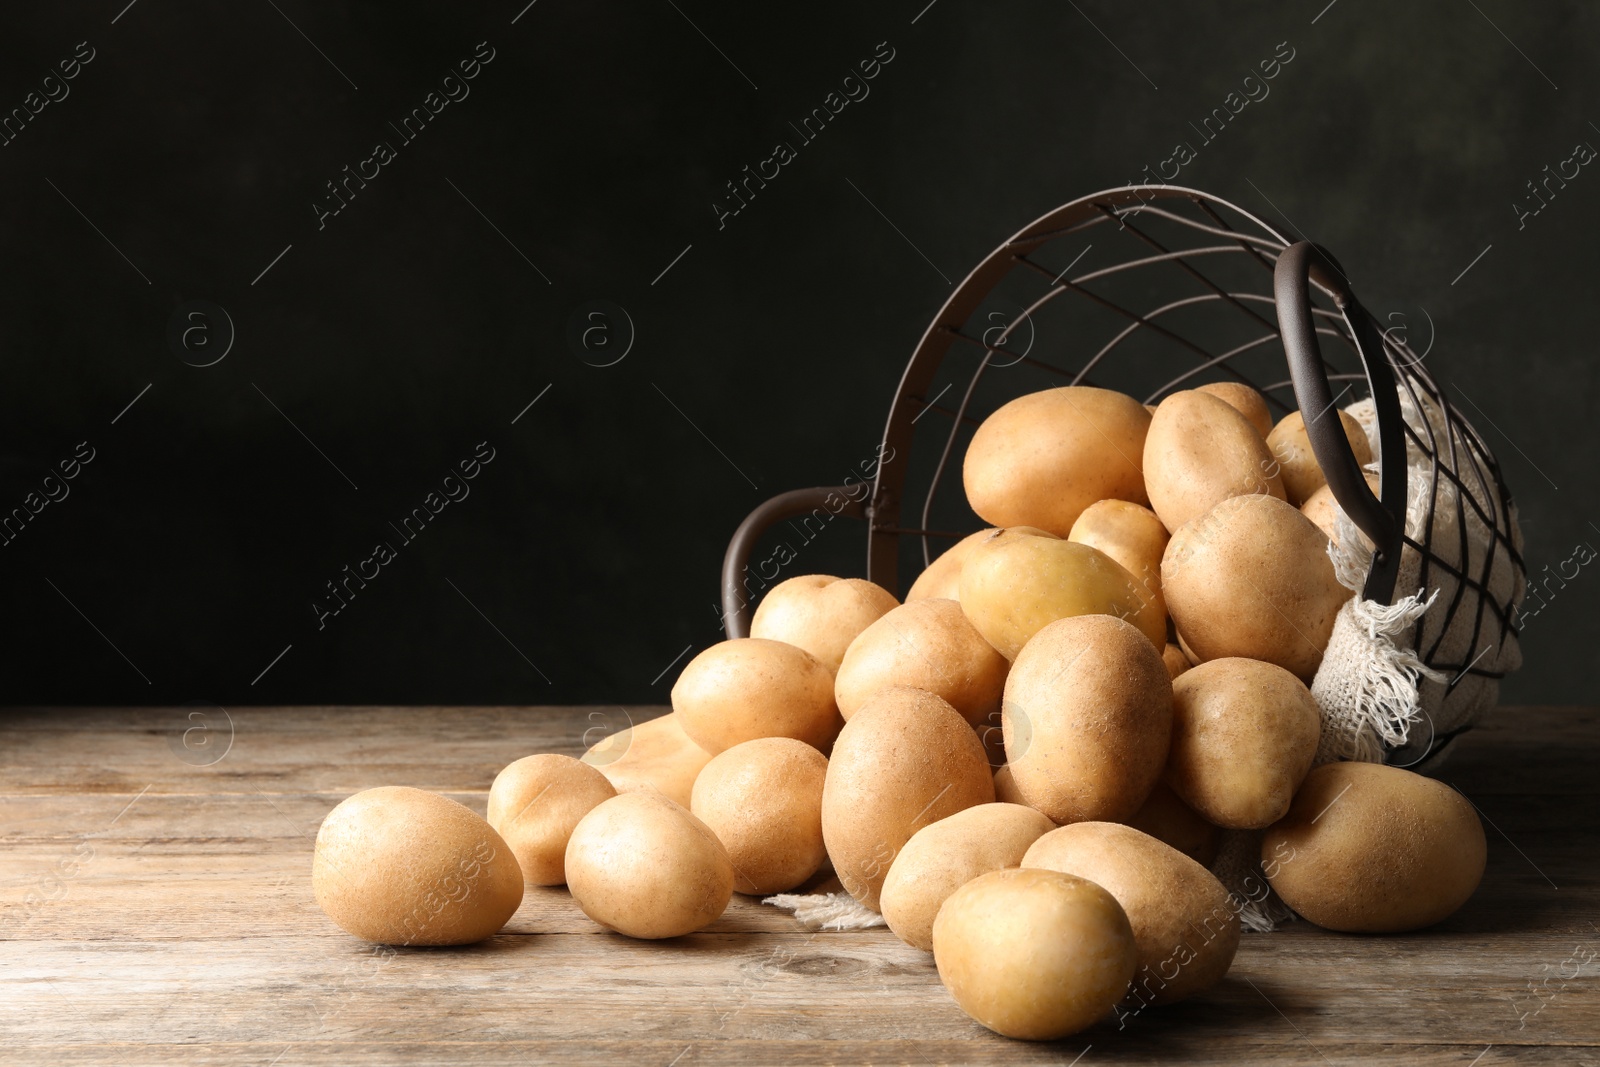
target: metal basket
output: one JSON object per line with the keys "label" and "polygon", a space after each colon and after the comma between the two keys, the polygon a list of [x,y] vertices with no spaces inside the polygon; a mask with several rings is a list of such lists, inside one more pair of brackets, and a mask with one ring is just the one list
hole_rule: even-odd
{"label": "metal basket", "polygon": [[[1368,394],[1376,405],[1380,458],[1380,494],[1371,492],[1338,420],[1306,417],[1312,448],[1338,504],[1375,546],[1364,598],[1391,604],[1404,546],[1419,552],[1424,589],[1447,571],[1458,588],[1444,611],[1454,616],[1470,588],[1483,596],[1498,644],[1516,633],[1515,596],[1491,596],[1489,574],[1497,559],[1509,559],[1519,593],[1526,573],[1514,534],[1511,501],[1491,451],[1404,341],[1361,306],[1332,255],[1215,196],[1176,186],[1129,186],[1074,200],[1030,224],[987,256],[955,290],[921,337],[892,399],[869,497],[860,486],[803,488],[776,496],[752,511],[732,537],[724,560],[722,596],[727,637],[747,636],[754,595],[747,564],[761,535],[775,523],[821,510],[867,519],[866,577],[895,593],[938,554],[935,541],[951,542],[985,525],[967,508],[959,483],[950,491],[945,478],[981,419],[1017,395],[1061,384],[1099,385],[1157,402],[1169,393],[1215,380],[1241,381],[1259,390],[1279,416],[1295,409],[1320,413]],[[1436,552],[1432,511],[1416,537],[1406,531],[1407,455],[1423,455],[1433,484],[1415,489],[1463,510],[1447,528],[1464,538],[1468,507],[1492,539],[1481,569],[1452,565],[1472,554]],[[1501,675],[1476,662],[1446,662],[1441,650],[1444,626],[1416,627],[1413,650],[1422,662],[1453,679]],[[1475,604],[1471,648],[1480,647],[1485,613]],[[1432,757],[1451,737],[1438,734],[1412,766]],[[1437,410],[1439,419],[1405,417],[1402,397],[1409,411]],[[1324,355],[1318,336],[1337,340]],[[908,539],[915,550],[907,561],[900,550]],[[1457,491],[1440,494],[1444,480]]]}

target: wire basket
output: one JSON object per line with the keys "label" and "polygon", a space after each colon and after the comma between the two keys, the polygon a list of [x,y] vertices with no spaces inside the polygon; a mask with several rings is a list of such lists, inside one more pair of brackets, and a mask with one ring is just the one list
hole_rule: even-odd
{"label": "wire basket", "polygon": [[[776,496],[754,510],[734,533],[724,560],[722,596],[727,637],[747,636],[754,593],[747,566],[758,539],[772,524],[819,510],[867,519],[866,577],[896,594],[950,543],[986,525],[966,506],[958,467],[974,428],[994,409],[1024,393],[1066,384],[1116,389],[1154,404],[1170,393],[1220,379],[1248,384],[1262,393],[1277,418],[1297,408],[1309,414],[1367,398],[1381,488],[1372,492],[1337,419],[1306,418],[1313,451],[1343,512],[1371,544],[1362,597],[1385,605],[1420,589],[1442,593],[1406,640],[1428,677],[1434,707],[1468,684],[1487,691],[1492,706],[1499,678],[1518,662],[1516,610],[1526,582],[1512,502],[1491,450],[1404,341],[1361,307],[1334,257],[1217,197],[1176,186],[1129,186],[1078,199],[1039,218],[989,254],[954,291],[920,339],[891,402],[870,497],[858,486],[805,488]],[[1391,749],[1389,761],[1415,767],[1435,758],[1482,711],[1481,691],[1472,710]]]}

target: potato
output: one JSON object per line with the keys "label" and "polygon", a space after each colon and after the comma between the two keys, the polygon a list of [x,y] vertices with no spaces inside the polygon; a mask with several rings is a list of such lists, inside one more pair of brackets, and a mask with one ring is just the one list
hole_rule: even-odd
{"label": "potato", "polygon": [[522,904],[523,875],[509,846],[491,826],[466,806],[434,793],[409,787],[389,786],[363,790],[343,800],[325,816],[316,838],[312,875],[314,897],[327,915],[348,933],[373,943],[416,946],[459,945],[480,941],[499,931]]}
{"label": "potato", "polygon": [[1267,831],[1262,842],[1262,861],[1271,886],[1290,907],[1316,925],[1342,932],[1393,933],[1419,929],[1444,920],[1469,899],[1481,880],[1486,860],[1486,843],[1481,821],[1473,805],[1450,786],[1403,769],[1376,764],[1340,762],[1322,765],[1310,772],[1285,818]]}
{"label": "potato", "polygon": [[728,851],[735,873],[735,890],[749,895],[783,892],[802,884],[819,870],[827,857],[821,829],[821,804],[828,759],[812,746],[790,738],[760,738],[738,744],[712,758],[694,783],[691,811],[713,831]]}
{"label": "potato", "polygon": [[1266,400],[1262,394],[1253,388],[1240,382],[1223,381],[1196,386],[1197,391],[1207,393],[1221,399],[1240,412],[1264,440],[1271,431],[1273,423]]}
{"label": "potato", "polygon": [[881,691],[853,714],[840,734],[826,772],[822,804],[822,828],[827,851],[845,891],[867,907],[877,910],[883,880],[901,848],[921,828],[971,806],[994,802],[993,781],[980,741],[968,722],[945,701],[932,693],[897,685]]}
{"label": "potato", "polygon": [[1223,977],[1231,965],[1238,946],[1241,929],[1238,910],[1224,886],[1199,863],[1154,838],[1128,826],[1105,822],[1083,822],[1056,829],[1036,840],[1021,861],[1024,868],[1046,868],[1090,880],[1113,895],[1128,917],[1137,947],[1137,969],[1124,1003],[1135,1010],[1151,1005],[1176,1002],[1208,989]]}
{"label": "potato", "polygon": [[556,754],[537,754],[514,761],[496,776],[487,799],[487,821],[506,841],[521,868],[525,881],[537,885],[564,885],[564,853],[573,828],[590,809],[618,794],[616,789],[599,769],[568,756]]}
{"label": "potato", "polygon": [[837,671],[846,649],[859,633],[899,603],[893,595],[875,583],[860,579],[841,579],[826,575],[807,575],[789,579],[773,587],[761,601],[753,616],[748,636],[785,642],[809,652],[831,671]]}
{"label": "potato", "polygon": [[[1326,477],[1315,457],[1301,412],[1295,410],[1280,420],[1267,437],[1267,444],[1278,468],[1288,501],[1298,507],[1304,504],[1317,489],[1327,484]],[[1358,464],[1363,467],[1372,460],[1371,447],[1365,432],[1355,418],[1342,411],[1336,411],[1337,416],[1353,451]],[[1324,418],[1335,413],[1332,408],[1319,417]]]}
{"label": "potato", "polygon": [[[1107,500],[1097,502],[1086,509],[1072,527],[1069,540],[1099,549],[1135,577],[1142,599],[1152,600],[1164,628],[1166,611],[1160,588],[1160,563],[1170,536],[1158,516],[1149,509],[1127,501]],[[1158,649],[1163,646],[1164,640],[1156,641]]]}
{"label": "potato", "polygon": [[1293,506],[1270,496],[1253,495],[1230,498],[1174,534],[1162,563],[1163,593],[1184,648],[1201,662],[1226,657],[1247,657],[1279,665],[1309,684],[1321,661],[1339,609],[1352,593],[1338,582],[1326,550],[1327,538]]}
{"label": "potato", "polygon": [[807,651],[781,641],[747,638],[721,641],[701,652],[684,668],[671,692],[671,702],[685,733],[702,748],[715,755],[739,743],[761,737],[792,737],[826,752],[842,724],[833,696],[834,676],[827,666]]}
{"label": "potato", "polygon": [[1016,788],[1009,765],[1002,765],[995,771],[994,778],[995,797],[997,802],[1027,806],[1027,802]]}
{"label": "potato", "polygon": [[1141,464],[1151,417],[1141,404],[1124,394],[1092,387],[1068,386],[1025,395],[1009,401],[981,423],[969,445],[962,470],[969,505],[986,522],[997,527],[1031,525],[1065,538],[1083,509],[1099,500],[1113,498],[1148,504]]}
{"label": "potato", "polygon": [[933,928],[933,953],[941,980],[964,1011],[982,1025],[1007,1037],[1050,1041],[1080,1031],[1102,1018],[1125,993],[1136,966],[1137,950],[1128,918],[1109,892],[1090,881],[1046,870],[1008,869],[982,875],[956,890],[941,907]]}
{"label": "potato", "polygon": [[1006,683],[1002,727],[1013,782],[1028,804],[1058,823],[1128,819],[1140,809],[1162,772],[1166,760],[1172,721],[1172,685],[1162,660],[1148,640],[1130,624],[1108,615],[1087,615],[1055,621],[1040,631],[1021,651]]}
{"label": "potato", "polygon": [[728,852],[711,830],[690,812],[660,793],[623,793],[594,807],[579,823],[571,835],[565,857],[568,887],[583,912],[598,924],[635,938],[654,939],[680,936],[703,928],[722,914],[731,898],[735,876]]}
{"label": "potato", "polygon": [[1297,677],[1279,666],[1250,659],[1227,657],[1199,664],[1173,683],[1173,732],[1164,780],[1184,802],[1210,823],[1229,829],[1262,829],[1282,818],[1311,767],[1321,735],[1321,711],[1308,689]]}
{"label": "potato", "polygon": [[974,878],[989,871],[1018,866],[1029,845],[1056,826],[1046,816],[1027,806],[1005,803],[990,803],[968,808],[921,829],[905,844],[889,869],[881,891],[881,911],[890,929],[906,943],[931,952],[933,924],[943,902],[956,890]]}
{"label": "potato", "polygon": [[[619,792],[657,791],[683,806],[688,806],[694,779],[710,759],[711,754],[691,740],[682,728],[680,716],[669,713],[616,732],[599,740],[586,751],[580,761],[597,767]],[[591,719],[606,712],[590,712]]]}
{"label": "potato", "polygon": [[835,679],[834,694],[839,710],[846,720],[883,688],[896,685],[911,686],[936,694],[956,708],[974,728],[985,726],[999,707],[1009,664],[971,624],[956,601],[930,597],[906,603],[884,615],[860,634],[848,650]]}
{"label": "potato", "polygon": [[1152,420],[1143,453],[1143,464],[1152,507],[1168,530],[1176,533],[1181,526],[1206,513],[1223,500],[1244,495],[1261,494],[1282,500],[1286,494],[1265,441],[1243,414],[1223,400],[1204,392],[1190,390],[1174,393],[1163,400]]}
{"label": "potato", "polygon": [[1152,596],[1133,575],[1100,550],[1029,528],[1019,527],[998,532],[973,549],[962,569],[960,602],[962,611],[981,635],[1006,658],[1013,661],[1029,639],[1047,624],[1062,618],[1093,614],[1113,615],[1133,623],[1153,643],[1163,647],[1166,639],[1166,616],[1158,596]]}
{"label": "potato", "polygon": [[1220,843],[1220,829],[1204,819],[1185,803],[1165,783],[1157,783],[1142,807],[1126,824],[1170,846],[1209,869],[1217,855]]}
{"label": "potato", "polygon": [[1169,676],[1175,683],[1177,678],[1191,668],[1191,664],[1180,646],[1172,643],[1166,643],[1162,655],[1163,661],[1168,670]]}
{"label": "potato", "polygon": [[934,559],[913,583],[905,597],[906,602],[927,598],[957,599],[959,594],[959,577],[964,560],[974,546],[997,530],[989,528],[968,535]]}
{"label": "potato", "polygon": [[[1312,492],[1300,507],[1301,512],[1317,526],[1328,538],[1330,542],[1337,544],[1337,525],[1334,517],[1339,508],[1330,486],[1324,485]],[[1376,497],[1380,492],[1380,480],[1378,474],[1371,472],[1364,472],[1365,482]]]}

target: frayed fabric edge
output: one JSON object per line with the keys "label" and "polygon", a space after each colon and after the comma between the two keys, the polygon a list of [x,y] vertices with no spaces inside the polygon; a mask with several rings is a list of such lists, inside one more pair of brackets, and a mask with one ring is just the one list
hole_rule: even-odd
{"label": "frayed fabric edge", "polygon": [[799,923],[810,929],[825,930],[858,930],[884,926],[886,922],[881,914],[862,905],[847,893],[824,893],[820,894],[780,894],[765,898],[761,902],[791,912]]}

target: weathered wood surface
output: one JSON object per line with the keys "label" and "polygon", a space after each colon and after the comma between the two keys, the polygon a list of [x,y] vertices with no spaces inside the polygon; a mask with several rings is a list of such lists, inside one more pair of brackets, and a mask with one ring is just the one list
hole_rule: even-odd
{"label": "weathered wood surface", "polygon": [[504,763],[534,751],[572,752],[661,708],[543,708],[54,709],[0,713],[0,1062],[66,1064],[626,1063],[633,1067],[722,1063],[1045,1063],[1502,1064],[1506,1062],[1600,1064],[1600,713],[1591,708],[1504,709],[1464,741],[1442,775],[1476,802],[1488,821],[1489,867],[1482,890],[1459,914],[1425,934],[1383,938],[1345,937],[1298,924],[1272,935],[1246,936],[1231,975],[1208,995],[1044,1046],[1005,1040],[971,1023],[943,991],[929,957],[884,932],[805,932],[785,915],[740,897],[710,930],[671,942],[640,942],[599,931],[561,890],[533,889],[506,930],[482,945],[456,949],[379,951],[340,932],[317,908],[308,882],[312,844],[321,817],[344,795],[377,784],[410,784],[447,793],[482,812],[488,783]]}

